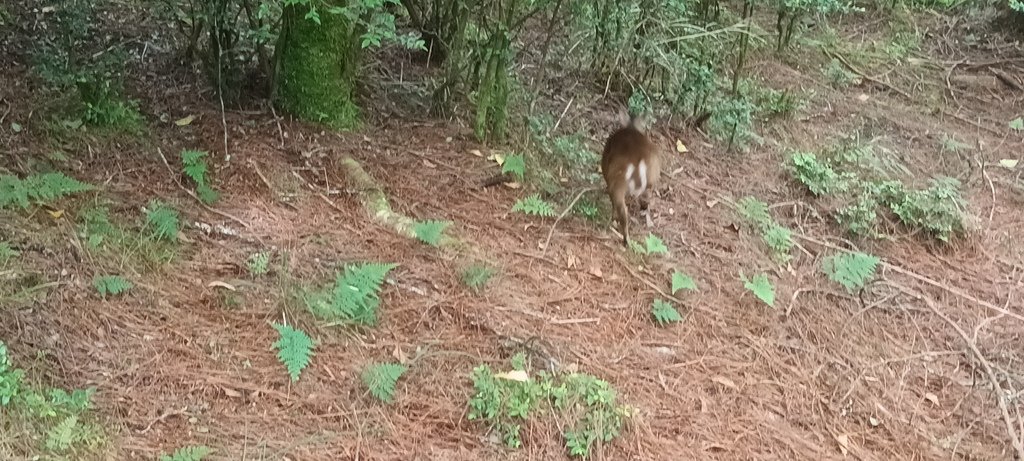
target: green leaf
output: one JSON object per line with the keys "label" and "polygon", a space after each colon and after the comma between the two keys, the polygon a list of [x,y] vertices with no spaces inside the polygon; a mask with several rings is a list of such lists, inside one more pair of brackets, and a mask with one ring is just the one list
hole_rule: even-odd
{"label": "green leaf", "polygon": [[105,297],[108,295],[118,295],[126,292],[132,288],[134,284],[120,276],[114,275],[106,275],[104,276],[96,276],[93,280],[93,286],[101,296]]}
{"label": "green leaf", "polygon": [[171,455],[161,455],[160,461],[202,461],[207,456],[212,453],[211,449],[205,446],[191,446],[180,448]]}
{"label": "green leaf", "polygon": [[649,233],[645,241],[645,251],[647,255],[655,254],[668,255],[668,249],[661,239],[652,233]]}
{"label": "green leaf", "polygon": [[20,252],[13,249],[8,242],[0,242],[0,266],[7,264],[11,260],[19,256],[20,256]]}
{"label": "green leaf", "polygon": [[556,214],[552,205],[541,199],[537,193],[524,199],[517,200],[512,209],[513,212],[520,212],[525,214],[546,217],[552,217]]}
{"label": "green leaf", "polygon": [[180,224],[178,212],[169,206],[158,200],[153,200],[150,203],[146,213],[147,226],[153,230],[153,236],[157,239],[169,241],[173,242],[177,240]]}
{"label": "green leaf", "polygon": [[395,388],[397,381],[407,369],[404,365],[391,363],[378,363],[370,366],[364,370],[361,377],[363,382],[368,388],[370,392],[373,396],[386,403],[392,402],[394,398]]}
{"label": "green leaf", "polygon": [[822,269],[831,280],[841,285],[850,293],[864,287],[869,280],[874,277],[875,271],[880,261],[878,257],[863,253],[841,253],[824,259]]}
{"label": "green leaf", "polygon": [[1017,131],[1024,131],[1024,118],[1019,117],[1011,121],[1010,121],[1008,125],[1010,129]]}
{"label": "green leaf", "polygon": [[671,280],[671,292],[674,296],[679,290],[697,291],[697,287],[694,280],[688,275],[678,271],[674,271]]}
{"label": "green leaf", "polygon": [[427,244],[435,247],[439,245],[444,232],[452,223],[448,221],[429,220],[417,222],[413,226],[413,232],[418,239]]}
{"label": "green leaf", "polygon": [[397,267],[397,264],[371,263],[347,264],[343,273],[339,273],[332,288],[329,292],[316,294],[307,299],[307,306],[313,314],[330,321],[349,321],[366,325],[375,325],[377,321],[377,312],[380,302],[379,293],[383,282],[388,272]]}
{"label": "green leaf", "polygon": [[759,227],[765,227],[772,223],[772,219],[770,215],[768,205],[764,202],[757,199],[751,196],[748,196],[741,199],[737,202],[737,210],[741,217]]}
{"label": "green leaf", "polygon": [[659,326],[663,326],[669,323],[681,322],[682,318],[678,311],[669,303],[660,299],[656,299],[653,304],[652,309],[652,315],[655,321]]}
{"label": "green leaf", "polygon": [[775,288],[769,280],[766,274],[758,274],[749,280],[741,273],[741,279],[744,283],[744,287],[755,295],[759,299],[770,307],[774,307],[775,293]]}
{"label": "green leaf", "polygon": [[485,265],[479,264],[473,264],[465,269],[462,274],[462,279],[464,284],[477,293],[483,288],[496,272],[495,270]]}
{"label": "green leaf", "polygon": [[511,174],[517,177],[521,181],[523,180],[525,172],[525,160],[523,154],[513,154],[506,157],[502,165],[502,174]]}
{"label": "green leaf", "polygon": [[301,372],[310,362],[313,355],[314,342],[304,331],[285,325],[274,323],[273,326],[278,332],[280,337],[272,346],[278,350],[278,358],[285,366],[293,382],[298,380]]}

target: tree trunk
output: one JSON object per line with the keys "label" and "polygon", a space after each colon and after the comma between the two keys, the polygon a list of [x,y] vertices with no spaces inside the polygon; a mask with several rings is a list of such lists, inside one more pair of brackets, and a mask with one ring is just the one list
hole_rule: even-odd
{"label": "tree trunk", "polygon": [[343,15],[329,13],[321,9],[320,24],[305,17],[310,8],[301,4],[284,8],[283,26],[278,45],[277,66],[275,80],[275,102],[284,110],[302,119],[322,123],[336,129],[352,129],[358,124],[359,111],[353,99],[357,73],[360,48],[350,24]]}

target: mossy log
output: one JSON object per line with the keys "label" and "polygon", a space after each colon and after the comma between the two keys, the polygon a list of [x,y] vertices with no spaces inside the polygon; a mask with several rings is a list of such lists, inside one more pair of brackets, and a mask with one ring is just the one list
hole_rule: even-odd
{"label": "mossy log", "polygon": [[297,117],[310,121],[322,123],[336,129],[350,129],[357,126],[359,114],[358,108],[354,101],[354,89],[359,63],[360,47],[352,25],[343,14],[319,13],[319,23],[305,17],[310,7],[306,5],[298,4],[285,8],[283,16],[283,30],[278,42],[278,58],[275,83],[275,101],[281,108]]}
{"label": "mossy log", "polygon": [[[358,190],[360,201],[366,211],[375,221],[392,229],[398,233],[413,239],[417,238],[414,228],[417,220],[393,210],[386,195],[377,182],[362,167],[355,159],[348,155],[344,155],[340,159],[341,166],[353,189]],[[470,246],[459,240],[447,235],[442,235],[439,246],[443,248],[453,250],[458,253],[466,253]]]}

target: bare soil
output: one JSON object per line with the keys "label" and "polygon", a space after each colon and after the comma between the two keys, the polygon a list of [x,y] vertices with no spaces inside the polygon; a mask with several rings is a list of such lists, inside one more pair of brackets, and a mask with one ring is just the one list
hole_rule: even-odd
{"label": "bare soil", "polygon": [[[1,308],[0,333],[16,362],[47,383],[68,387],[96,386],[96,407],[112,434],[107,459],[148,459],[190,443],[215,447],[213,459],[392,460],[564,459],[560,428],[541,424],[525,427],[523,448],[511,451],[489,439],[484,425],[466,419],[470,369],[484,362],[501,369],[518,350],[596,375],[616,387],[619,398],[639,411],[622,437],[594,454],[599,459],[1013,460],[1011,439],[992,386],[1007,394],[1011,427],[1023,425],[1016,397],[1024,375],[1023,321],[998,310],[1024,315],[1021,182],[998,161],[1020,158],[1024,142],[1006,123],[1022,113],[1022,93],[988,78],[992,69],[1024,76],[1024,52],[995,33],[974,46],[962,45],[953,19],[925,14],[920,23],[934,39],[910,58],[870,72],[873,80],[841,90],[829,87],[819,68],[828,58],[807,47],[788,65],[765,50],[747,69],[766,86],[815,92],[802,112],[758,127],[764,143],[743,154],[729,153],[698,131],[658,126],[669,159],[663,193],[653,201],[655,228],[672,254],[642,262],[624,251],[607,227],[571,217],[559,223],[546,253],[541,248],[554,221],[508,212],[523,190],[478,185],[497,170],[486,155],[506,150],[477,144],[464,124],[430,119],[382,85],[363,97],[368,126],[356,132],[335,133],[254,107],[223,112],[199,76],[176,67],[173,50],[147,46],[136,24],[115,25],[137,54],[125,68],[125,80],[150,124],[145,137],[85,135],[60,143],[46,129],[48,97],[32,74],[17,38],[4,39],[0,168],[23,176],[46,163],[45,154],[60,150],[68,159],[58,167],[103,189],[53,206],[66,212],[57,219],[40,208],[0,213],[0,238],[20,247],[22,265],[50,288]],[[892,224],[890,239],[849,241],[779,166],[790,148],[815,149],[856,130],[891,150],[921,180],[940,173],[962,178],[973,218],[971,235],[944,246]],[[178,259],[164,266],[98,259],[83,249],[77,230],[77,211],[108,198],[120,218],[131,223],[152,197],[175,205],[189,224]],[[451,219],[453,235],[470,242],[501,272],[479,296],[463,287],[455,259],[376,224],[363,209],[336,162],[350,154],[381,184],[396,211],[421,219]],[[380,326],[362,330],[319,326],[288,293],[289,285],[327,283],[340,263],[358,260],[400,262],[384,291]],[[792,263],[780,268],[727,203],[750,194],[772,203],[774,216],[800,235]],[[835,251],[819,243],[876,253],[890,264],[861,296],[847,294],[820,273],[821,259]],[[216,185],[223,194],[212,212],[184,193],[159,155],[173,161],[183,147],[214,152]],[[297,383],[291,383],[270,346],[277,338],[269,323],[286,318],[319,340],[316,357]],[[382,405],[366,393],[358,374],[369,363],[414,356],[417,349],[429,351],[400,381],[395,404]],[[610,99],[581,84],[562,127],[589,131],[595,151],[611,126]],[[649,307],[675,267],[692,275],[701,289],[683,297],[685,321],[663,329],[652,324]],[[138,286],[128,297],[102,300],[90,286],[93,275],[123,270]],[[738,274],[769,273],[779,290],[774,310],[745,291]],[[884,23],[841,24],[840,33],[850,42],[884,40]],[[248,276],[243,262],[251,252],[274,249],[275,270],[263,279]],[[572,97],[566,86],[553,92],[541,109],[558,116]],[[940,150],[943,134],[973,146],[959,155]],[[238,235],[201,231],[194,223],[226,226]],[[684,140],[690,152],[675,154],[674,139]],[[994,368],[994,383],[972,347]],[[187,127],[172,121],[195,114]]]}

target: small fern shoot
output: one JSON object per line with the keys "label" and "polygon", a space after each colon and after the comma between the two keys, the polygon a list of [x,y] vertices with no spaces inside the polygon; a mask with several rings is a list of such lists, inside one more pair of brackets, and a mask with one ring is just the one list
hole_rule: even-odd
{"label": "small fern shoot", "polygon": [[421,241],[431,246],[437,247],[440,243],[444,232],[452,223],[448,221],[429,220],[427,221],[421,221],[414,224],[412,229],[415,236]]}
{"label": "small fern shoot", "polygon": [[768,205],[764,202],[752,196],[748,196],[741,199],[737,202],[737,213],[747,221],[760,227],[766,227],[772,223],[772,219],[769,210]]}
{"label": "small fern shoot", "polygon": [[770,307],[774,307],[775,293],[775,288],[770,281],[766,274],[760,273],[748,280],[741,272],[740,276],[745,288],[750,291],[759,299]]}
{"label": "small fern shoot", "polygon": [[101,296],[105,298],[108,295],[118,295],[124,293],[133,288],[133,284],[129,280],[117,275],[105,275],[103,276],[96,276],[93,280],[93,286]]}
{"label": "small fern shoot", "polygon": [[184,174],[190,178],[196,185],[196,192],[200,200],[206,204],[211,204],[219,198],[219,194],[210,185],[208,179],[208,168],[206,160],[208,153],[204,151],[192,150],[184,150],[180,153],[182,161]]}
{"label": "small fern shoot", "polygon": [[11,175],[0,175],[0,210],[15,205],[23,209],[28,208],[31,203],[44,203],[53,201],[60,198],[82,192],[92,190],[93,186],[69,177],[61,173],[32,174],[23,180]]}
{"label": "small fern shoot", "polygon": [[647,256],[657,254],[664,255],[668,255],[668,248],[661,239],[652,233],[649,233],[643,244],[630,240],[629,244],[631,249],[634,253]]}
{"label": "small fern shoot", "polygon": [[152,231],[152,236],[156,239],[169,241],[173,242],[177,240],[180,227],[180,220],[178,212],[166,204],[158,200],[152,200],[149,205],[146,212],[146,221],[147,225]]}
{"label": "small fern shoot", "polygon": [[523,154],[513,154],[507,156],[502,164],[502,168],[501,172],[504,174],[513,174],[519,181],[523,180],[525,172],[525,160]]}
{"label": "small fern shoot", "polygon": [[682,317],[676,309],[669,303],[660,299],[656,299],[653,304],[652,309],[652,316],[657,324],[660,326],[664,326],[670,323],[678,322],[682,320]]}
{"label": "small fern shoot", "polygon": [[677,270],[673,272],[671,279],[671,292],[674,296],[678,291],[682,290],[697,291],[697,286],[693,278],[686,274]]}
{"label": "small fern shoot", "polygon": [[330,292],[312,296],[308,301],[307,305],[313,314],[330,321],[349,321],[366,325],[377,325],[377,312],[380,302],[379,293],[383,282],[387,275],[398,264],[386,263],[359,263],[348,265],[344,268],[344,272],[337,275],[333,288]]}
{"label": "small fern shoot", "polygon": [[255,276],[260,276],[264,275],[268,272],[271,255],[268,251],[262,251],[251,254],[246,261],[246,265],[250,273]]}
{"label": "small fern shoot", "polygon": [[540,198],[539,194],[534,194],[526,198],[517,200],[512,209],[513,212],[519,212],[524,214],[545,217],[552,217],[556,215],[555,211],[552,205]]}
{"label": "small fern shoot", "polygon": [[376,363],[364,370],[361,377],[363,382],[368,388],[371,394],[383,402],[387,403],[391,403],[394,398],[395,388],[398,380],[407,369],[404,365],[392,363]]}
{"label": "small fern shoot", "polygon": [[476,293],[479,293],[489,280],[494,276],[496,271],[494,269],[482,264],[473,264],[465,269],[462,273],[462,282]]}
{"label": "small fern shoot", "polygon": [[874,276],[876,268],[880,261],[878,257],[869,254],[859,253],[841,253],[825,259],[822,268],[831,280],[843,286],[848,292],[852,293],[864,287],[870,279]]}
{"label": "small fern shoot", "polygon": [[20,252],[12,248],[8,242],[0,242],[0,266],[4,266],[11,260],[20,256]]}
{"label": "small fern shoot", "polygon": [[278,358],[285,366],[288,372],[292,382],[297,381],[303,369],[308,366],[314,353],[313,351],[314,343],[312,339],[303,331],[290,326],[274,323],[273,326],[278,332],[281,337],[272,346],[278,350]]}
{"label": "small fern shoot", "polygon": [[161,455],[159,459],[161,461],[203,461],[208,455],[212,453],[211,449],[205,446],[189,446],[187,447],[180,448],[170,455]]}

